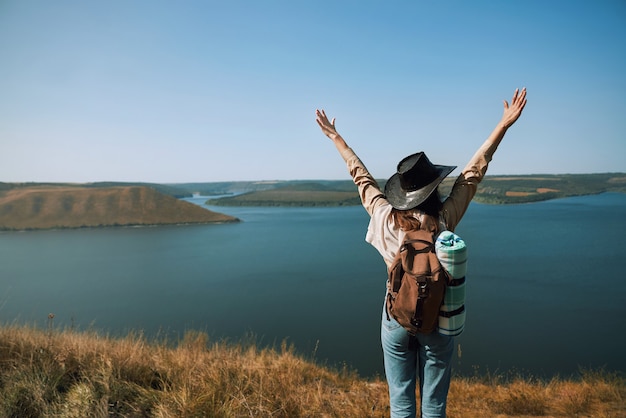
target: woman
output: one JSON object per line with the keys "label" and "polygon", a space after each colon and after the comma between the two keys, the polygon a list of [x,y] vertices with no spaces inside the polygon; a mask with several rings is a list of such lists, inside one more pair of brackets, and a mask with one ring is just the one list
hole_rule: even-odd
{"label": "woman", "polygon": [[[399,163],[397,172],[387,182],[383,193],[364,165],[336,130],[334,117],[330,122],[323,110],[316,110],[317,122],[324,134],[330,138],[345,161],[358,190],[363,206],[371,217],[365,240],[378,250],[389,268],[402,242],[406,231],[420,229],[430,231],[434,236],[443,230],[454,231],[465,212],[487,170],[488,164],[506,132],[519,118],[526,103],[526,88],[520,91],[516,89],[510,104],[504,100],[504,111],[501,119],[491,134],[474,155],[456,180],[449,196],[442,203],[436,187],[457,167],[432,164],[423,152],[408,156]],[[422,417],[445,417],[446,403],[450,382],[451,360],[454,346],[453,337],[434,332],[413,337],[383,308],[381,332],[385,372],[389,388],[391,417],[416,417],[416,383],[419,376]]]}

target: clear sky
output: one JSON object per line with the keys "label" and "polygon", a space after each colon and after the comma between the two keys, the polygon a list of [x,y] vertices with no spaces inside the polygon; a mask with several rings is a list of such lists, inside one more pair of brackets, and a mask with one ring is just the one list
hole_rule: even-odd
{"label": "clear sky", "polygon": [[315,122],[315,108],[324,108],[330,117],[337,117],[337,128],[377,178],[388,178],[404,155],[424,150],[435,163],[463,166],[501,118],[502,100],[509,100],[516,86],[528,88],[528,104],[520,120],[508,133],[495,156],[489,174],[626,172],[626,2],[622,0],[437,1],[405,0],[302,1],[294,0],[162,1],[154,0],[73,1],[0,0],[0,182],[49,182],[138,181],[167,183],[242,180],[349,179],[343,162]]}

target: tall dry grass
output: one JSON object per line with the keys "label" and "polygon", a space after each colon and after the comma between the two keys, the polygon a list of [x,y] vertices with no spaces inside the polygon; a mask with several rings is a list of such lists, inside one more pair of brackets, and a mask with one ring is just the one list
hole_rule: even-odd
{"label": "tall dry grass", "polygon": [[[276,348],[260,348],[252,343],[211,342],[205,333],[189,332],[175,345],[157,341],[151,342],[139,334],[131,334],[118,340],[94,333],[4,325],[0,330],[0,417],[296,417],[388,417],[388,399],[386,385],[381,379],[365,380],[350,370],[336,370],[319,365],[298,355],[285,343]],[[626,417],[626,383],[620,376],[597,372],[585,372],[577,380],[557,379],[547,382],[519,378],[508,380],[492,376],[454,379],[450,391],[448,413],[449,417]]]}

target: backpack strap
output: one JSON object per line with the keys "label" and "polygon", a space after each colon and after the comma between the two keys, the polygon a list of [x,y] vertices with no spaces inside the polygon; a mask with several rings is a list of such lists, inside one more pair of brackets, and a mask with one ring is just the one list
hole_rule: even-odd
{"label": "backpack strap", "polygon": [[422,326],[422,320],[421,320],[424,302],[424,300],[428,297],[429,291],[428,282],[425,280],[421,281],[418,281],[418,293],[419,297],[418,297],[416,306],[415,310],[415,314],[411,320],[411,323],[415,326],[419,328]]}
{"label": "backpack strap", "polygon": [[465,311],[465,305],[463,304],[458,308],[452,311],[441,311],[440,310],[439,315],[443,317],[450,318],[459,314],[460,314]]}
{"label": "backpack strap", "polygon": [[466,279],[464,275],[463,277],[456,279],[452,278],[452,276],[450,276],[450,279],[448,285],[452,287],[459,286],[464,283],[465,283]]}

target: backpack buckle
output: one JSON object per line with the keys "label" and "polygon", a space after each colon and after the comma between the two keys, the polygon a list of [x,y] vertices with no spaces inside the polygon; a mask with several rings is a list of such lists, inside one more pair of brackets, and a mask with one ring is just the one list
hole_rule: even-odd
{"label": "backpack buckle", "polygon": [[429,292],[428,282],[424,281],[426,282],[418,282],[418,296],[421,298],[425,298],[428,296]]}
{"label": "backpack buckle", "polygon": [[420,328],[422,325],[422,320],[420,319],[415,318],[411,318],[411,324],[418,328]]}

